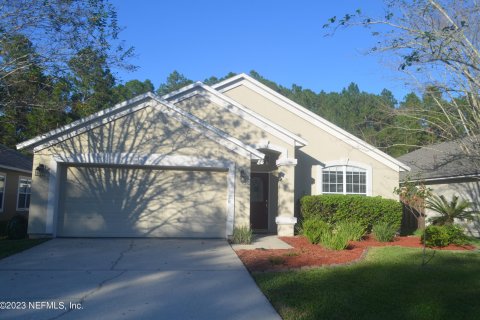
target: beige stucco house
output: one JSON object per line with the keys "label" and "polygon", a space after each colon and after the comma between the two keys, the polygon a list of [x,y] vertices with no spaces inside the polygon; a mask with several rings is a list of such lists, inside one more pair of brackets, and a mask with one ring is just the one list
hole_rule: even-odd
{"label": "beige stucco house", "polygon": [[240,74],[211,87],[199,82],[162,97],[148,93],[18,145],[34,150],[34,167],[44,165],[46,174],[33,177],[29,226],[30,236],[161,237],[229,237],[236,226],[251,226],[255,231],[275,232],[281,235],[293,235],[298,213],[298,202],[302,195],[328,193],[356,194],[394,198],[393,189],[399,182],[399,173],[410,168],[244,74]]}

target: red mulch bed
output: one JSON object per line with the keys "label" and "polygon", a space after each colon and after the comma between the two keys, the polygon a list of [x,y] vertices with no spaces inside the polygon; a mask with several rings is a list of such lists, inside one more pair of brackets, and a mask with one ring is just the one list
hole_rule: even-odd
{"label": "red mulch bed", "polygon": [[[281,237],[280,239],[292,246],[294,249],[287,249],[269,250],[265,249],[245,250],[238,250],[236,253],[250,272],[267,271],[281,271],[295,269],[305,269],[322,266],[341,265],[352,263],[361,259],[364,255],[368,247],[393,246],[412,247],[421,248],[422,246],[419,237],[414,236],[402,237],[398,237],[392,242],[385,243],[376,241],[373,237],[367,236],[363,241],[352,241],[346,250],[339,251],[326,249],[319,245],[310,244],[304,236],[296,236],[294,237]],[[472,250],[476,247],[468,245],[464,246],[451,245],[440,248],[435,248],[435,250]]]}

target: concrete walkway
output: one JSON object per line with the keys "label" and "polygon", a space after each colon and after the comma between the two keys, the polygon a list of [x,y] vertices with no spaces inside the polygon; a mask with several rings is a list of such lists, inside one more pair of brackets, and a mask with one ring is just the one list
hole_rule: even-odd
{"label": "concrete walkway", "polygon": [[53,239],[43,244],[13,256],[0,260],[0,301],[17,303],[1,306],[0,315],[1,319],[200,319],[281,319],[258,288],[241,262],[226,241],[220,240],[134,239]]}
{"label": "concrete walkway", "polygon": [[248,245],[232,244],[232,248],[235,250],[244,250],[265,249],[291,249],[292,247],[280,239],[279,239],[277,235],[271,235],[255,234],[252,243]]}

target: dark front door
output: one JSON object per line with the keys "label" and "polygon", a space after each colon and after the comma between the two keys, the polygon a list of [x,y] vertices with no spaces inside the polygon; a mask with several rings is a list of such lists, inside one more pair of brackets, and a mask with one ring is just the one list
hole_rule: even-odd
{"label": "dark front door", "polygon": [[268,173],[252,173],[250,181],[250,221],[252,229],[268,229]]}

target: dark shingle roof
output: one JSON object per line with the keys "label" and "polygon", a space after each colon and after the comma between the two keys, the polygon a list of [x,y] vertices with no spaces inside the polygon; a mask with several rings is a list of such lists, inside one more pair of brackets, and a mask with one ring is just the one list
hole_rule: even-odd
{"label": "dark shingle roof", "polygon": [[0,145],[0,168],[4,167],[13,168],[17,169],[31,172],[32,170],[33,163],[31,159],[18,152],[7,147],[1,144]]}
{"label": "dark shingle roof", "polygon": [[[480,135],[472,138],[465,138],[423,147],[417,150],[399,157],[398,160],[410,166],[412,172],[402,174],[402,179],[409,177],[412,179],[430,179],[449,178],[463,176],[478,175],[480,172],[479,168],[480,160]],[[468,154],[467,149],[473,151]]]}

